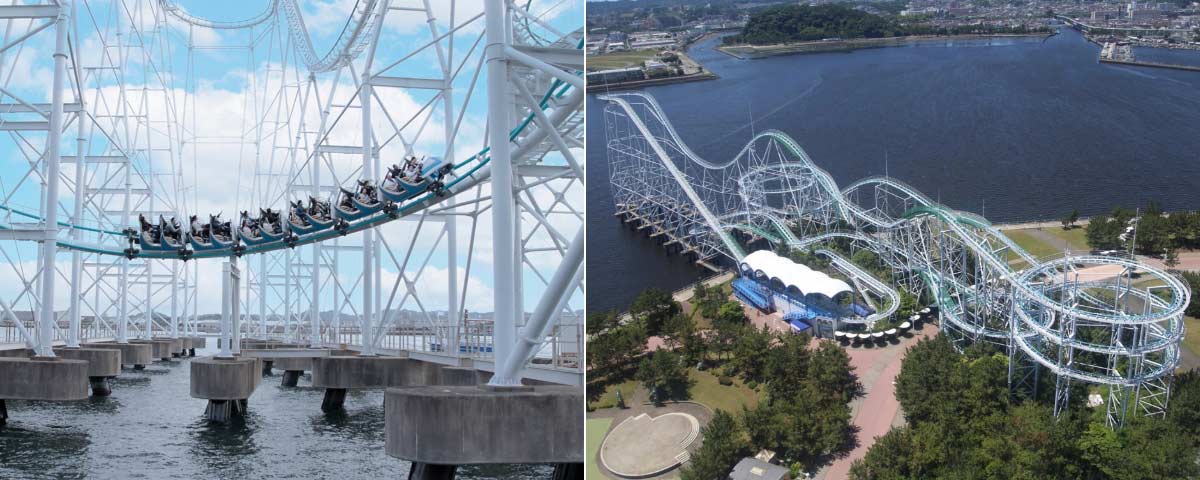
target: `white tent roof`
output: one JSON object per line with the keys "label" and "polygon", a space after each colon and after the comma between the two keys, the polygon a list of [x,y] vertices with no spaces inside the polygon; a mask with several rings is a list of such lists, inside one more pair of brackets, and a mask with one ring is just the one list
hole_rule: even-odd
{"label": "white tent roof", "polygon": [[747,255],[741,263],[741,269],[745,271],[750,270],[759,278],[776,279],[786,287],[795,287],[803,294],[819,293],[832,299],[837,294],[852,291],[851,287],[844,281],[832,278],[821,272],[815,271],[804,265],[796,263],[769,250],[760,250]]}

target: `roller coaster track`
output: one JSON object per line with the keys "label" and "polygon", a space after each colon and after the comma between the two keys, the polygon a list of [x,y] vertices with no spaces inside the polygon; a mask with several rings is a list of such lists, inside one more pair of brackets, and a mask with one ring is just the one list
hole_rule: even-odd
{"label": "roller coaster track", "polygon": [[[631,92],[599,97],[616,106],[612,116],[636,125],[636,129],[611,128],[610,133],[629,136],[609,139],[611,152],[634,168],[641,162],[663,167],[703,218],[701,226],[718,236],[730,257],[739,261],[745,254],[730,232],[738,230],[795,248],[810,248],[838,238],[853,240],[880,254],[897,273],[914,275],[931,295],[947,325],[978,339],[986,338],[1009,347],[1010,356],[1022,355],[1061,378],[1057,390],[1064,399],[1070,379],[1120,388],[1132,388],[1139,399],[1143,388],[1169,389],[1171,374],[1178,362],[1183,310],[1190,301],[1190,288],[1177,276],[1129,258],[1087,255],[1040,261],[980,216],[942,206],[913,187],[889,177],[868,177],[839,190],[829,173],[818,167],[793,139],[774,129],[757,134],[730,161],[716,162],[697,155],[681,139],[655,100],[646,94]],[[802,212],[805,205],[768,206],[762,199],[782,197],[788,202],[789,189],[818,188],[820,198],[809,202],[829,211],[837,221],[821,225],[847,225],[850,231],[825,228],[798,235],[787,218],[792,211],[818,219],[821,212]],[[892,306],[878,318],[892,314],[899,302],[894,289],[832,251],[820,249],[835,266],[869,288],[893,299]],[[902,211],[889,204],[867,208],[851,199],[870,189],[899,200]],[[1076,325],[1113,331],[1108,343],[1076,337]],[[1074,362],[1075,351],[1108,356],[1107,368]],[[740,200],[705,206],[700,189]],[[1137,272],[1141,282],[1156,288],[1162,297],[1132,283],[1132,272]],[[625,146],[625,142],[649,145],[653,154]],[[896,242],[907,237],[923,240],[908,244]],[[690,176],[682,172],[686,167],[701,172]],[[655,129],[648,128],[643,117],[653,121]],[[1147,411],[1165,411],[1165,403]],[[637,174],[617,176],[613,178],[637,178]],[[971,319],[982,311],[985,320]],[[794,174],[803,178],[779,179]],[[1080,280],[1094,274],[1097,280]]]}
{"label": "roller coaster track", "polygon": [[[238,252],[231,248],[190,251],[183,257],[179,251],[143,250],[132,254],[124,248],[110,245],[81,242],[73,239],[57,238],[58,248],[95,254],[160,259],[214,258],[266,252],[329,240],[341,236],[376,227],[408,215],[417,213],[466,191],[490,178],[488,147],[479,152],[453,165],[452,179],[447,181],[441,194],[430,192],[416,196],[401,204],[390,214],[382,211],[351,222],[345,229],[329,229],[302,235],[290,245],[278,242],[246,246]],[[582,115],[582,94],[560,80],[555,80],[541,98],[539,105],[543,111],[556,109],[549,117],[556,122],[554,126],[559,129],[576,125]],[[538,151],[547,133],[534,119],[535,113],[530,113],[510,133],[509,140],[523,142],[516,152],[527,158]],[[119,237],[118,245],[125,241],[126,233],[102,228],[59,221],[58,225],[67,229],[76,229]],[[41,222],[40,216],[16,207],[1,204],[0,209],[9,213],[0,218],[17,216]],[[16,230],[19,226],[0,220],[0,230]],[[577,43],[577,48],[582,48],[582,43]]]}
{"label": "roller coaster track", "polygon": [[290,37],[307,68],[314,73],[328,72],[342,67],[348,64],[364,51],[382,22],[383,14],[382,7],[383,3],[378,0],[357,0],[347,21],[333,46],[323,55],[319,55],[313,46],[312,39],[304,22],[301,10],[297,0],[271,0],[266,11],[248,19],[231,21],[216,21],[192,15],[170,0],[158,0],[163,9],[174,17],[190,25],[216,29],[233,29],[250,28],[265,22],[281,11],[286,19]]}

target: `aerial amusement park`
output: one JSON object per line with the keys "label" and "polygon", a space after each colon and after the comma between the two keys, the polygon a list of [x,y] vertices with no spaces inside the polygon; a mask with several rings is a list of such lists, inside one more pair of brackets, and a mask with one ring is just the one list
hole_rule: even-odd
{"label": "aerial amusement park", "polygon": [[[188,453],[229,447],[224,472],[331,478],[348,461],[370,478],[405,471],[414,479],[521,477],[582,478],[583,413],[583,2],[401,0],[214,2],[155,0],[48,0],[0,6],[6,36],[0,52],[0,129],[5,132],[0,184],[0,452],[29,449],[32,460],[0,463],[0,477],[36,477],[46,471],[83,477],[125,472],[162,477],[207,474],[213,458]],[[230,444],[247,441],[324,452],[299,462]],[[119,451],[152,446],[180,463],[121,463]],[[184,446],[156,439],[153,431],[196,436]],[[126,446],[99,440],[112,434],[136,439]],[[284,425],[303,427],[293,436],[267,432]],[[59,422],[70,424],[61,436],[46,433]],[[65,443],[80,450],[55,457]]]}
{"label": "aerial amusement park", "polygon": [[874,176],[841,186],[793,138],[775,129],[758,132],[734,158],[709,159],[687,147],[654,97],[641,92],[599,94],[604,104],[603,118],[615,213],[634,229],[647,232],[669,250],[703,265],[722,265],[736,272],[731,293],[750,310],[778,314],[791,330],[836,341],[848,348],[885,346],[925,323],[934,323],[959,352],[983,346],[1008,358],[1008,388],[1013,395],[1052,397],[1054,416],[1063,414],[1081,393],[1104,411],[1104,422],[1117,429],[1134,416],[1162,417],[1166,414],[1175,370],[1179,366],[1184,314],[1193,290],[1179,276],[1118,251],[1035,257],[981,216],[943,205],[895,177]]}

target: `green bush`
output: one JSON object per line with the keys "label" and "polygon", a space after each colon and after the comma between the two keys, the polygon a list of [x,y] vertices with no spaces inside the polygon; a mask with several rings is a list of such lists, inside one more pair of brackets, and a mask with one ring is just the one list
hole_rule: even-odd
{"label": "green bush", "polygon": [[757,390],[758,384],[759,383],[753,380],[748,381],[746,384],[747,387],[753,390]]}
{"label": "green bush", "polygon": [[732,378],[728,376],[723,375],[719,377],[718,378],[719,384],[726,386],[730,386],[734,383],[733,382]]}

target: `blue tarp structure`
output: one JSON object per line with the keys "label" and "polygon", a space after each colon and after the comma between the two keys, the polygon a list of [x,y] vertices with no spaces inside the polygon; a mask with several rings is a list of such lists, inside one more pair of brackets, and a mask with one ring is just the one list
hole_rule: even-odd
{"label": "blue tarp structure", "polygon": [[811,320],[816,317],[815,313],[805,310],[793,311],[784,315],[783,320],[789,324],[794,332],[802,332],[811,328]]}
{"label": "blue tarp structure", "polygon": [[744,278],[735,278],[732,283],[733,290],[736,296],[744,302],[760,310],[769,311],[773,310],[770,292],[765,290],[762,286],[755,282]]}

